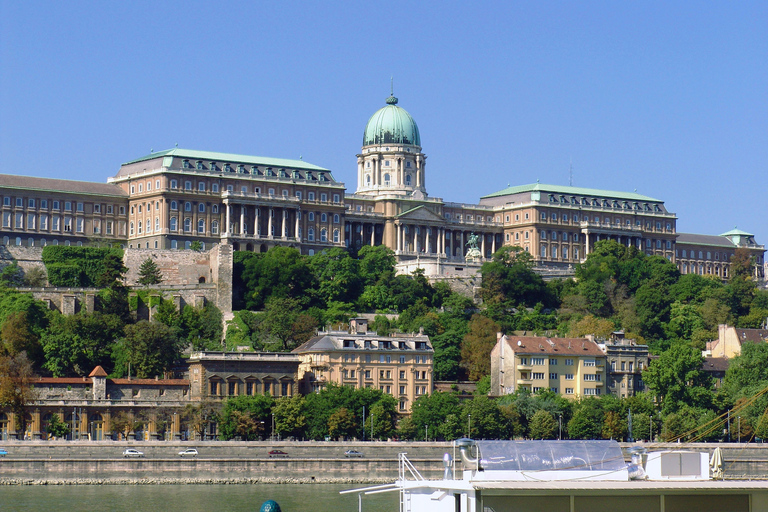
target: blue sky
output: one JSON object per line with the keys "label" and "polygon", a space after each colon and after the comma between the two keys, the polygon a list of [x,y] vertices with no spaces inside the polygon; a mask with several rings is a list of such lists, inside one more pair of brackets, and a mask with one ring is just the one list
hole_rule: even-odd
{"label": "blue sky", "polygon": [[536,182],[568,185],[571,160],[574,186],[637,192],[664,200],[669,210],[678,214],[679,231],[718,234],[737,226],[756,234],[759,243],[768,244],[768,2],[324,2],[142,2],[52,2],[0,0],[0,172],[105,182],[126,161],[177,145],[186,148],[305,160],[330,169],[352,191],[356,185],[356,158],[366,120],[385,102],[393,75],[395,94],[418,123],[427,160],[428,194],[456,202],[473,202],[508,185]]}

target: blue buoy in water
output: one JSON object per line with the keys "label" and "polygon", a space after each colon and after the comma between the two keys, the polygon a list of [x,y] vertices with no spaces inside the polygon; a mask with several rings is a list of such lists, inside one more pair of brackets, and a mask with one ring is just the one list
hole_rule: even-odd
{"label": "blue buoy in water", "polygon": [[278,503],[272,500],[266,500],[262,505],[259,512],[282,512],[280,507]]}

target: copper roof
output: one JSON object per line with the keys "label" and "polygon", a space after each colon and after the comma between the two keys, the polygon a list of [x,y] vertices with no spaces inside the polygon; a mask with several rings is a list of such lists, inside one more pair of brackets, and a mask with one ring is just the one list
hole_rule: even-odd
{"label": "copper roof", "polygon": [[102,366],[98,365],[89,375],[89,377],[107,377],[107,373],[106,372],[103,368]]}

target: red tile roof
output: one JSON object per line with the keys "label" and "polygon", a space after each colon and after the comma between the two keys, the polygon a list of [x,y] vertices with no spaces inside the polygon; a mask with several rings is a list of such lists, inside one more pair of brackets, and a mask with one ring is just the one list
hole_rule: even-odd
{"label": "red tile roof", "polygon": [[513,349],[516,354],[539,354],[562,355],[585,356],[605,356],[596,343],[592,341],[582,338],[555,338],[523,336],[506,335],[506,339],[509,346]]}
{"label": "red tile roof", "polygon": [[89,377],[107,377],[107,374],[103,367],[99,365],[99,366],[95,367],[93,371],[89,374]]}

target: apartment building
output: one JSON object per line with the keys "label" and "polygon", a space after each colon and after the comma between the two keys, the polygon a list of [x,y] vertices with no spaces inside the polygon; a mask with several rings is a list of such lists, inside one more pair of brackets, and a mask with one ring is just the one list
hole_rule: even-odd
{"label": "apartment building", "polygon": [[298,373],[302,393],[306,394],[321,389],[330,383],[358,388],[375,388],[398,399],[398,413],[408,414],[414,401],[420,396],[431,393],[433,384],[432,369],[434,351],[428,336],[422,334],[382,336],[367,330],[367,320],[363,318],[350,319],[350,331],[337,331],[321,332],[293,351],[301,360]]}
{"label": "apartment building", "polygon": [[547,389],[571,399],[605,394],[606,372],[606,355],[595,342],[585,338],[553,338],[497,334],[497,343],[491,351],[491,395],[496,396],[513,393],[519,390],[527,390],[534,393]]}

